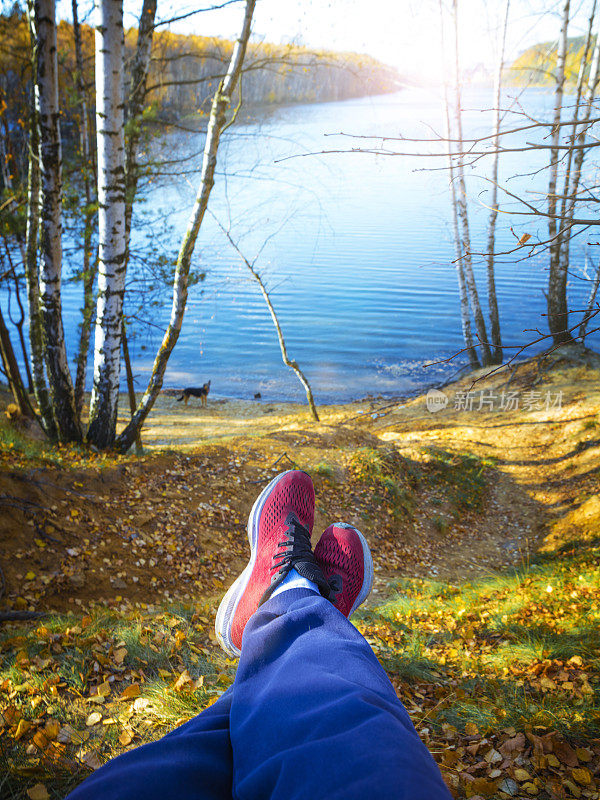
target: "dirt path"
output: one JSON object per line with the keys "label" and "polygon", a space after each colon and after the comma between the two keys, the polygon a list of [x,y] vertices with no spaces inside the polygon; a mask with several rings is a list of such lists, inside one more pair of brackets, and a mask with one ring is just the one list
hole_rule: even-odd
{"label": "dirt path", "polygon": [[[143,435],[149,454],[139,460],[131,456],[101,467],[54,469],[42,465],[23,471],[6,462],[0,474],[0,492],[5,499],[0,524],[0,560],[6,583],[3,605],[24,610],[84,608],[96,605],[149,607],[158,602],[217,598],[246,560],[245,522],[254,497],[274,474],[295,464],[314,476],[317,495],[315,539],[331,520],[345,519],[365,531],[376,562],[376,584],[372,602],[379,602],[391,579],[419,576],[453,581],[520,566],[541,546],[551,546],[559,539],[598,531],[598,463],[600,390],[598,364],[572,360],[558,362],[539,380],[535,362],[521,367],[507,385],[510,373],[504,372],[473,386],[466,380],[447,388],[447,409],[432,414],[421,397],[396,407],[379,400],[322,409],[322,423],[310,423],[305,407],[213,401],[207,410],[176,403],[172,397],[162,397]],[[521,407],[507,411],[479,406],[479,392],[517,392]],[[472,411],[461,411],[453,407],[469,388],[475,393]],[[524,408],[525,398],[533,391],[542,408]],[[561,403],[545,409],[546,393],[561,397]]]}

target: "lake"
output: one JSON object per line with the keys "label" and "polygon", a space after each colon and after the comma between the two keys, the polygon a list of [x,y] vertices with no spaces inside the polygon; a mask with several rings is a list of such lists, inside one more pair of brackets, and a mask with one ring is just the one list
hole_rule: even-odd
{"label": "lake", "polygon": [[[220,151],[219,173],[193,262],[207,273],[204,281],[191,289],[183,330],[168,366],[164,387],[199,385],[210,379],[212,395],[248,398],[259,392],[265,400],[303,399],[303,391],[295,376],[282,364],[276,334],[259,289],[221,231],[220,224],[228,228],[246,257],[255,263],[271,290],[291,357],[296,359],[311,381],[317,402],[334,402],[372,395],[394,396],[413,392],[454,374],[466,360],[459,356],[449,364],[426,366],[429,362],[449,358],[462,347],[447,176],[444,158],[398,157],[345,153],[289,158],[300,154],[355,147],[357,142],[336,133],[420,136],[443,130],[439,97],[434,90],[408,89],[395,94],[322,104],[287,106],[270,110],[260,123],[250,119],[229,130]],[[188,156],[183,165],[167,165],[144,206],[165,219],[150,229],[139,216],[133,249],[148,235],[162,242],[169,223],[171,246],[176,250],[195,196],[202,141],[198,134],[170,133],[161,150],[171,158]],[[497,287],[504,343],[517,347],[532,338],[525,328],[546,328],[544,290],[547,279],[547,257],[544,253],[525,260],[525,251],[498,258]],[[171,293],[150,314],[154,327],[138,326],[130,346],[138,390],[144,388],[161,327],[168,323]],[[488,211],[485,205],[488,185],[468,169],[473,252],[485,252]],[[542,218],[499,216],[497,250],[510,250],[523,232],[544,240],[547,228]],[[491,115],[475,109],[491,103],[491,90],[471,89],[464,95],[465,136],[491,131]],[[537,171],[547,160],[547,151],[511,154],[501,158],[501,177]],[[553,97],[540,89],[520,93],[520,102],[529,114],[548,117]],[[75,340],[80,288],[65,285],[65,324],[70,344]],[[546,191],[547,173],[511,179],[511,191]],[[575,276],[570,287],[572,308],[581,308],[589,286]],[[576,272],[584,263],[587,233],[573,246],[572,271]],[[482,302],[485,306],[485,267],[481,258],[475,267]],[[511,144],[524,143],[542,135],[529,133],[512,137]]]}

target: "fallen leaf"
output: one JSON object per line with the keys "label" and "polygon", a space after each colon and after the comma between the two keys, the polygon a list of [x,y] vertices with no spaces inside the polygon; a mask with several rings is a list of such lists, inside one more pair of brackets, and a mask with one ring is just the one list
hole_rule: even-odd
{"label": "fallen leaf", "polygon": [[28,797],[32,800],[49,800],[49,795],[47,790],[44,784],[38,783],[26,791]]}
{"label": "fallen leaf", "polygon": [[135,683],[126,687],[123,691],[119,699],[125,700],[132,699],[140,696],[141,690],[139,684]]}
{"label": "fallen leaf", "polygon": [[131,731],[124,729],[119,736],[119,741],[124,747],[130,744],[133,738]]}
{"label": "fallen leaf", "polygon": [[528,781],[532,778],[528,771],[522,768],[516,768],[514,771],[514,777],[517,781],[521,782]]}
{"label": "fallen leaf", "polygon": [[15,739],[18,740],[28,731],[31,726],[30,722],[22,718],[17,725],[17,729],[14,736]]}
{"label": "fallen leaf", "polygon": [[176,691],[181,691],[184,686],[192,680],[187,669],[185,669],[179,676],[173,685],[173,689]]}
{"label": "fallen leaf", "polygon": [[589,785],[591,782],[591,774],[587,768],[574,768],[571,773],[574,780],[583,785]]}
{"label": "fallen leaf", "polygon": [[86,722],[86,726],[90,727],[98,723],[102,719],[102,715],[99,711],[94,711],[87,717]]}

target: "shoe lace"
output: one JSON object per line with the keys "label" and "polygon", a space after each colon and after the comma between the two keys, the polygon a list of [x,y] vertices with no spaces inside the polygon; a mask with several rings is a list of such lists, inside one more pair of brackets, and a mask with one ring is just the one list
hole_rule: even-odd
{"label": "shoe lace", "polygon": [[271,571],[279,575],[286,573],[299,561],[316,562],[312,550],[309,530],[301,524],[295,515],[291,512],[286,516],[284,534],[285,538],[278,542],[278,549],[272,560]]}
{"label": "shoe lace", "polygon": [[261,603],[270,596],[273,587],[280,577],[296,566],[299,574],[314,582],[322,595],[331,600],[335,595],[334,587],[325,577],[312,551],[309,530],[303,525],[291,511],[287,516],[285,522],[285,538],[278,542],[278,549],[272,560],[271,570],[272,574],[271,585],[264,593]]}

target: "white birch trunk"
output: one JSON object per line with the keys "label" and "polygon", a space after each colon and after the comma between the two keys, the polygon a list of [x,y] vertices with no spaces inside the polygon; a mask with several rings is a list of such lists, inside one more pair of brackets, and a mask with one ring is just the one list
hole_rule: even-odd
{"label": "white birch trunk", "polygon": [[[464,340],[469,358],[470,364],[473,369],[480,367],[480,363],[474,341],[472,330],[468,297],[462,260],[463,250],[458,218],[453,149],[452,142],[453,137],[450,117],[448,80],[444,79],[444,109],[448,157],[448,164],[449,186],[452,210],[453,235],[455,248],[455,262],[459,291],[459,301],[461,325]],[[441,42],[443,57],[443,62],[445,65],[445,44],[443,10],[441,0],[439,6],[440,10]]]}
{"label": "white birch trunk", "polygon": [[557,51],[556,85],[550,155],[550,167],[547,210],[549,215],[548,228],[550,244],[550,261],[547,305],[549,329],[555,343],[572,341],[571,335],[567,332],[568,324],[568,315],[566,297],[566,288],[562,289],[560,257],[560,240],[558,236],[558,222],[556,218],[557,204],[557,185],[558,179],[560,126],[564,91],[566,58],[568,46],[568,28],[570,9],[570,0],[565,0],[563,7],[561,27]]}
{"label": "white birch trunk", "polygon": [[569,161],[565,182],[564,197],[560,222],[562,235],[560,245],[558,277],[560,284],[560,289],[566,297],[566,285],[569,261],[571,228],[576,206],[583,165],[586,154],[585,144],[587,139],[587,133],[594,108],[597,89],[600,78],[600,35],[597,34],[587,86],[583,114],[574,127],[571,144],[578,144],[578,149],[569,151],[568,157]]}
{"label": "white birch trunk", "polygon": [[114,443],[118,405],[123,298],[125,285],[126,259],[125,212],[124,88],[123,76],[124,62],[123,0],[96,0],[96,115],[98,170],[98,230],[99,244],[98,297],[96,310],[93,389],[90,404],[90,422],[87,437],[89,441],[99,448],[108,448]]}
{"label": "white birch trunk", "polygon": [[39,127],[41,186],[41,241],[40,300],[46,362],[54,416],[60,441],[80,441],[81,432],[75,409],[73,387],[69,370],[63,330],[61,299],[62,244],[61,191],[61,147],[59,121],[56,25],[54,0],[32,0],[30,7],[32,28],[37,42],[36,87],[37,112]]}
{"label": "white birch trunk", "polygon": [[[43,334],[39,287],[38,242],[41,202],[39,129],[37,115],[37,103],[35,96],[31,105],[28,150],[28,189],[25,258],[25,270],[28,299],[30,358],[34,395],[38,405],[42,426],[48,437],[53,441],[59,438],[46,379]],[[32,54],[32,74],[37,75],[37,42],[35,36],[33,3],[28,7]],[[34,96],[38,88],[34,85]]]}
{"label": "white birch trunk", "polygon": [[498,364],[502,362],[503,355],[499,314],[495,282],[495,251],[498,193],[498,181],[501,115],[501,91],[510,3],[510,0],[506,0],[504,19],[500,41],[495,80],[495,113],[493,139],[494,153],[491,176],[492,185],[490,203],[491,208],[488,225],[487,260],[487,282],[492,352],[492,361]]}
{"label": "white birch trunk", "polygon": [[[492,363],[491,352],[487,336],[485,322],[478,295],[472,263],[466,184],[464,173],[464,161],[463,156],[459,155],[456,160],[455,172],[456,176],[456,183],[457,213],[461,225],[462,253],[463,269],[476,330],[482,357],[482,362],[485,366]],[[461,151],[463,138],[462,126],[461,87],[459,54],[458,19],[458,0],[453,0],[454,44],[454,99],[453,108],[455,120],[455,131]]]}
{"label": "white birch trunk", "polygon": [[80,151],[85,197],[83,248],[83,307],[78,350],[76,359],[75,402],[77,414],[81,417],[84,399],[90,337],[94,308],[94,286],[98,260],[92,256],[92,244],[93,222],[95,214],[92,205],[93,198],[91,160],[90,132],[88,122],[88,111],[84,81],[84,68],[80,26],[78,16],[78,0],[72,0],[73,30],[77,71],[76,82],[79,103],[80,117],[79,131]]}
{"label": "white birch trunk", "polygon": [[218,148],[221,134],[226,122],[226,113],[240,74],[250,33],[251,24],[256,0],[246,0],[242,31],[234,46],[226,75],[213,98],[206,136],[199,189],[194,207],[179,251],[174,280],[171,319],[155,359],[149,383],[134,415],[118,438],[118,447],[125,452],[133,444],[136,434],[150,411],[160,391],[169,357],[177,341],[183,320],[187,299],[189,270],[193,251],[214,182]]}

